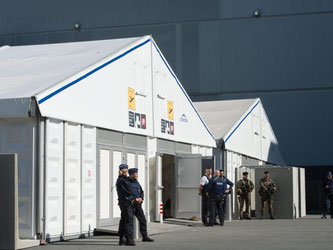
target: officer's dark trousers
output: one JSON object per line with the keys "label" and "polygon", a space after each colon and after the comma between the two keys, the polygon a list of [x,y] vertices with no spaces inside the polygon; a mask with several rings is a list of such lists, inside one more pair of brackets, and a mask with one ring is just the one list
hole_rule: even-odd
{"label": "officer's dark trousers", "polygon": [[332,193],[328,195],[328,199],[330,200],[330,209],[331,219],[333,216],[333,193]]}
{"label": "officer's dark trousers", "polygon": [[119,204],[121,212],[121,217],[118,230],[118,235],[121,237],[125,236],[127,240],[132,239],[133,239],[133,209],[129,202],[125,201],[126,202],[119,202]]}
{"label": "officer's dark trousers", "polygon": [[143,211],[142,206],[141,204],[136,204],[132,206],[133,210],[133,213],[137,218],[139,222],[140,231],[143,237],[146,237],[147,235],[147,223],[146,218]]}
{"label": "officer's dark trousers", "polygon": [[219,217],[220,223],[223,223],[224,221],[224,216],[223,205],[224,197],[221,195],[216,195],[210,199],[209,206],[210,209],[209,224],[213,226],[216,219],[216,210],[217,212]]}
{"label": "officer's dark trousers", "polygon": [[202,196],[202,220],[203,224],[208,224],[208,220],[209,206],[209,199],[206,195],[206,194],[203,193]]}

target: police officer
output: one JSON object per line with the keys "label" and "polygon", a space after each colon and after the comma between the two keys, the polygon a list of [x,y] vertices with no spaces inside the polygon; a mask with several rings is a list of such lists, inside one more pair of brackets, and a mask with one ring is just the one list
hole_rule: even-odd
{"label": "police officer", "polygon": [[328,171],[327,178],[324,182],[324,192],[325,198],[324,196],[325,203],[324,208],[325,206],[325,210],[323,215],[322,218],[326,218],[326,214],[328,211],[328,201],[330,201],[330,209],[331,219],[333,219],[333,182],[332,173]]}
{"label": "police officer", "polygon": [[[243,172],[243,178],[237,182],[236,186],[236,190],[238,195],[239,205],[239,212],[240,220],[242,220],[244,218],[250,220],[251,220],[251,217],[249,215],[249,211],[251,200],[250,194],[254,188],[254,185],[252,181],[248,179],[248,172]],[[243,212],[244,205],[244,201],[246,206],[245,212]]]}
{"label": "police officer", "polygon": [[270,215],[270,219],[274,219],[273,214],[273,195],[277,188],[276,185],[270,177],[269,171],[265,171],[264,173],[264,177],[260,179],[259,186],[260,184],[259,190],[259,194],[261,197],[261,214],[260,219],[262,219],[264,215],[264,210],[266,202],[268,206],[268,210]]}
{"label": "police officer", "polygon": [[205,226],[207,226],[209,225],[208,221],[209,205],[209,199],[207,195],[207,189],[211,180],[212,180],[212,171],[211,167],[207,167],[205,170],[205,174],[200,180],[199,190],[199,194],[202,198],[202,221]]}
{"label": "police officer", "polygon": [[[128,165],[122,163],[119,167],[119,176],[116,183],[116,187],[118,196],[119,205],[121,212],[121,217],[119,225],[118,233],[119,237],[119,245],[127,245],[134,246],[135,244],[133,237],[133,212],[131,204],[133,203],[134,197],[132,196],[132,192],[128,176],[127,177],[128,171]],[[125,242],[124,236],[127,240]]]}
{"label": "police officer", "polygon": [[140,230],[140,231],[142,235],[142,241],[147,242],[153,242],[154,240],[149,237],[147,231],[147,225],[146,218],[145,216],[142,208],[142,204],[144,199],[144,193],[142,188],[138,181],[138,169],[136,168],[130,168],[128,172],[129,172],[129,178],[130,184],[132,191],[132,196],[134,199],[132,205],[133,213],[137,218],[139,222]]}
{"label": "police officer", "polygon": [[220,171],[215,169],[214,173],[214,177],[212,181],[210,183],[208,188],[209,198],[210,199],[209,203],[210,211],[209,222],[209,226],[213,226],[215,224],[216,216],[216,211],[217,211],[219,218],[221,227],[222,226],[224,225],[224,216],[223,205],[224,199],[226,194],[230,192],[230,189],[227,188],[227,186],[226,182],[221,179],[220,175]]}
{"label": "police officer", "polygon": [[224,172],[223,170],[220,171],[220,175],[221,179],[225,182],[225,185],[229,185],[229,186],[224,197],[224,202],[223,200],[222,206],[224,214],[225,214],[225,206],[227,199],[227,194],[230,194],[230,192],[232,189],[234,185],[234,183],[229,180],[229,179],[225,177]]}

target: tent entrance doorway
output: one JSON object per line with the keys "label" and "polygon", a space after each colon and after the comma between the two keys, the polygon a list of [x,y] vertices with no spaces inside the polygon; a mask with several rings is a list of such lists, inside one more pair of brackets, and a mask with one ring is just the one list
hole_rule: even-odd
{"label": "tent entrance doorway", "polygon": [[163,213],[165,218],[175,217],[176,218],[184,218],[189,219],[195,216],[198,218],[200,217],[200,201],[198,193],[198,181],[201,175],[201,155],[187,154],[189,155],[177,155],[177,156],[165,154],[158,154],[156,158],[157,159],[156,178],[156,220],[160,221],[160,206],[163,201]]}
{"label": "tent entrance doorway", "polygon": [[175,168],[175,156],[173,155],[164,154],[162,157],[162,184],[163,188],[162,191],[163,213],[164,218],[169,218],[174,217],[175,195],[174,180],[175,176],[174,172]]}

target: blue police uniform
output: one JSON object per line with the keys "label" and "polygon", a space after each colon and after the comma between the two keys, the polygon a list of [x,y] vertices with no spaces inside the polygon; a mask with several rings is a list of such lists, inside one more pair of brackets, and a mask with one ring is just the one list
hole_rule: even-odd
{"label": "blue police uniform", "polygon": [[[225,177],[221,178],[223,177],[220,178],[225,182],[225,188],[230,190],[232,190],[232,189],[234,185],[234,183],[229,180],[229,179]],[[222,204],[223,212],[225,215],[225,207],[227,199],[227,196],[226,197],[225,195],[224,200]],[[227,188],[226,187],[228,185],[230,186]]]}
{"label": "blue police uniform", "polygon": [[218,177],[214,177],[214,178],[211,182],[208,188],[209,192],[209,197],[210,201],[209,208],[210,213],[209,220],[209,226],[213,226],[216,219],[216,211],[217,211],[219,218],[221,226],[225,225],[224,224],[224,217],[223,204],[226,190],[228,189],[226,180],[221,179],[223,178]]}
{"label": "blue police uniform", "polygon": [[[131,187],[131,197],[133,197],[132,209],[133,215],[135,215],[137,218],[139,222],[139,228],[142,235],[143,241],[147,241],[151,242],[153,241],[152,239],[148,237],[147,226],[147,222],[142,207],[142,202],[143,202],[144,198],[144,192],[139,182],[135,179],[129,178],[129,182]],[[129,169],[129,174],[131,175],[138,172],[138,168],[133,168]],[[141,197],[142,201],[141,203],[136,203],[136,199]]]}
{"label": "blue police uniform", "polygon": [[[118,197],[118,204],[120,208],[121,212],[121,218],[119,224],[118,234],[120,238],[119,244],[123,244],[123,238],[125,235],[126,239],[126,244],[133,244],[134,240],[133,239],[133,213],[131,205],[133,203],[134,197],[132,196],[132,192],[128,176],[120,175],[117,180],[116,182],[116,186]],[[124,164],[123,164],[118,168],[121,170],[126,168],[127,170],[128,166]]]}

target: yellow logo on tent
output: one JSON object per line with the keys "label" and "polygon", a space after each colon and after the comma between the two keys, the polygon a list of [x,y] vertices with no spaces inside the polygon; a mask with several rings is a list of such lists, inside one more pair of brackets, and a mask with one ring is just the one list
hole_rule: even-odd
{"label": "yellow logo on tent", "polygon": [[137,109],[135,107],[135,90],[131,88],[128,88],[128,108],[132,110],[133,110]]}
{"label": "yellow logo on tent", "polygon": [[167,105],[168,119],[170,120],[174,120],[174,111],[173,102],[171,101],[167,101]]}

